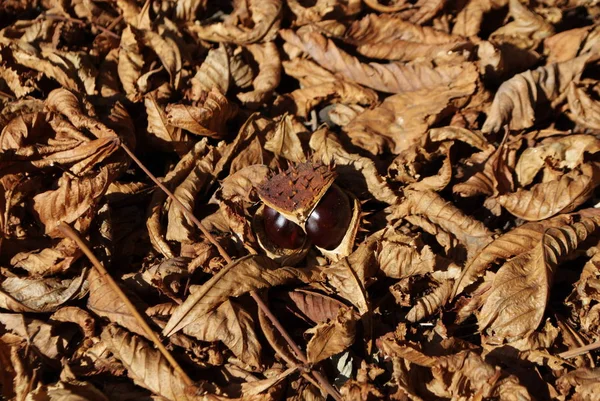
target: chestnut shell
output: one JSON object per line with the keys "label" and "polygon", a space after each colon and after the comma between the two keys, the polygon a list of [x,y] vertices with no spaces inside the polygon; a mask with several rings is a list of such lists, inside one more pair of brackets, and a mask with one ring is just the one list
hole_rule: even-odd
{"label": "chestnut shell", "polygon": [[301,227],[286,218],[275,210],[265,205],[263,213],[264,228],[267,238],[278,247],[288,249],[298,249],[305,243],[306,236]]}
{"label": "chestnut shell", "polygon": [[349,198],[340,188],[334,185],[328,189],[326,193],[311,213],[308,218],[305,225],[305,230],[312,243],[321,248],[328,250],[333,250],[341,243],[347,231],[352,218],[352,210]]}

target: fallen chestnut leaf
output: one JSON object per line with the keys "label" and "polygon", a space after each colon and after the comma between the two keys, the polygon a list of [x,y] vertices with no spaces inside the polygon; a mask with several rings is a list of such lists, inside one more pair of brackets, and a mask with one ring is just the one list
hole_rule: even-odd
{"label": "fallen chestnut leaf", "polygon": [[0,399],[189,400],[560,400],[597,400],[600,338],[600,173],[600,5],[593,1],[488,0],[400,0],[98,1],[0,0],[0,367]]}

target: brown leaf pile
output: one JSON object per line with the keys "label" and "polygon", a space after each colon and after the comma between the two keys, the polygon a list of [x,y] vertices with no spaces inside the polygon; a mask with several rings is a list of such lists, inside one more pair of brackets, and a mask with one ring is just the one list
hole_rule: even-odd
{"label": "brown leaf pile", "polygon": [[[226,1],[187,0],[0,0],[0,400],[362,400],[599,400],[600,388],[600,84],[600,4],[584,0],[392,0],[242,0]],[[262,205],[257,188],[279,171],[307,162],[336,169],[336,184],[354,203],[360,229],[345,252],[330,252],[307,244],[297,253],[269,251],[255,225]],[[144,323],[59,226],[64,222],[79,232],[148,324]],[[217,239],[206,238],[186,213],[131,160],[121,146],[131,148],[146,166]],[[263,308],[256,307],[261,298],[307,357],[304,364]],[[183,369],[179,371],[152,342],[147,324]]]}

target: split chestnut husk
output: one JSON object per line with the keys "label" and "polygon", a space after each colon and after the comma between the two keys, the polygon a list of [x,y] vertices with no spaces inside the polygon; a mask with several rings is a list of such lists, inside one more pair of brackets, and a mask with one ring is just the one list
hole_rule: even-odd
{"label": "split chestnut husk", "polygon": [[[260,245],[269,254],[284,255],[288,258],[291,253],[302,255],[309,241],[325,255],[335,260],[351,253],[360,222],[360,204],[355,196],[335,184],[336,173],[327,166],[310,163],[301,163],[271,177],[258,187],[258,195],[264,204],[256,214],[255,223]],[[301,235],[299,228],[308,240],[299,248]]]}

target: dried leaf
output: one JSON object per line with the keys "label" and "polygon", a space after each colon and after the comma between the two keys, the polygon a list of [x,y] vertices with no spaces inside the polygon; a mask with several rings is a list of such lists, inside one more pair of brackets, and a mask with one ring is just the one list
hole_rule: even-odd
{"label": "dried leaf", "polygon": [[553,63],[564,62],[574,58],[578,55],[581,46],[591,30],[591,26],[586,26],[584,27],[576,28],[557,33],[544,39],[544,53],[548,55],[547,64]]}
{"label": "dried leaf", "polygon": [[10,277],[5,279],[2,283],[0,287],[4,293],[8,294],[15,300],[26,307],[26,311],[42,313],[45,312],[52,312],[56,310],[65,303],[71,300],[79,298],[85,293],[83,285],[86,274],[85,270],[80,276],[74,279],[68,279],[62,280],[50,278],[44,279]]}
{"label": "dried leaf", "polygon": [[364,243],[349,256],[333,264],[323,271],[322,276],[327,283],[338,295],[352,303],[358,310],[361,316],[369,312],[369,308],[368,295],[366,291],[367,280],[375,274],[375,249],[377,245],[376,241],[372,240]]}
{"label": "dried leaf", "polygon": [[536,48],[543,39],[554,33],[554,27],[546,19],[527,8],[517,0],[509,0],[509,14],[512,18],[512,21],[496,30],[489,38],[493,40],[511,43],[521,48]]}
{"label": "dried leaf", "polygon": [[158,56],[160,60],[170,77],[172,86],[176,91],[179,87],[179,83],[181,78],[182,61],[179,47],[173,37],[174,33],[168,26],[173,24],[160,25],[157,27],[158,33],[144,29],[142,39],[145,45],[153,49]]}
{"label": "dried leaf", "polygon": [[[103,276],[94,269],[91,269],[88,279],[89,283],[89,297],[87,303],[87,308],[99,316],[108,318],[111,322],[116,323],[132,332],[142,336],[147,336],[147,334],[137,318],[132,314],[128,307],[114,290]],[[145,306],[139,300],[135,300],[134,304],[138,310],[146,310]]]}
{"label": "dried leaf", "polygon": [[[254,323],[250,314],[239,304],[230,300],[226,300],[217,307],[213,309],[203,316],[201,320],[192,323],[183,328],[184,333],[204,341],[221,341],[243,362],[249,365],[256,368],[260,367],[261,344],[259,342],[254,329]],[[195,293],[192,287],[192,295]]]}
{"label": "dried leaf", "polygon": [[210,49],[204,61],[198,69],[195,76],[191,79],[192,83],[192,90],[197,94],[193,97],[196,99],[202,91],[209,92],[215,87],[223,94],[227,94],[230,84],[230,58],[226,46],[221,44],[218,48]]}
{"label": "dried leaf", "polygon": [[342,173],[340,179],[348,188],[352,188],[354,193],[358,195],[368,192],[378,200],[391,204],[395,204],[398,198],[378,172],[375,163],[369,159],[346,151],[336,136],[330,131],[326,129],[321,129],[312,134],[309,145],[315,153],[315,158],[326,164],[335,163]]}
{"label": "dried leaf", "polygon": [[13,256],[10,262],[12,266],[21,268],[36,276],[48,276],[65,272],[72,267],[73,263],[78,260],[82,253],[75,243],[71,240],[66,238],[61,240],[58,244],[53,247],[44,248],[28,252],[20,252]]}
{"label": "dried leaf", "polygon": [[474,93],[476,86],[477,73],[474,69],[463,73],[457,78],[439,90],[425,90],[414,92],[402,93],[388,97],[382,104],[372,110],[368,110],[361,114],[344,127],[354,144],[363,148],[374,154],[379,154],[389,149],[392,153],[397,154],[419,141],[420,137],[425,134],[428,128],[444,117],[450,105],[459,106],[465,102],[467,97]]}
{"label": "dried leaf", "polygon": [[344,308],[339,310],[338,316],[332,321],[319,324],[313,328],[307,330],[306,334],[312,334],[313,336],[308,343],[307,348],[307,357],[310,362],[316,363],[342,352],[350,346],[354,342],[355,330],[357,315],[351,308]]}
{"label": "dried leaf", "polygon": [[392,218],[395,218],[407,215],[420,215],[425,216],[428,220],[437,225],[446,231],[453,234],[466,248],[471,254],[477,251],[491,241],[491,232],[486,228],[484,224],[465,214],[453,205],[447,202],[435,193],[430,191],[424,192],[406,191],[406,201],[393,209]]}
{"label": "dried leaf", "polygon": [[512,214],[529,221],[539,221],[553,216],[559,213],[567,213],[572,211],[591,197],[593,190],[597,185],[596,172],[596,167],[586,164],[581,167],[581,172],[576,170],[564,175],[560,179],[534,185],[531,190],[520,189],[516,192],[499,196],[497,201]]}
{"label": "dried leaf", "polygon": [[453,284],[452,280],[448,280],[435,287],[432,292],[421,298],[417,302],[406,315],[406,319],[411,322],[417,322],[431,315],[443,305],[447,303],[451,297]]}
{"label": "dried leaf", "polygon": [[141,50],[134,32],[129,25],[123,31],[121,39],[118,63],[118,75],[127,96],[130,100],[136,100],[141,94],[137,84],[138,80],[142,75],[142,70],[144,66],[144,60],[141,54]]}
{"label": "dried leaf", "polygon": [[238,297],[245,293],[263,288],[268,288],[298,280],[309,281],[313,272],[304,270],[285,267],[277,268],[271,260],[260,256],[248,256],[232,262],[225,267],[186,299],[184,303],[176,309],[163,330],[164,335],[168,336],[173,334],[194,322],[198,316],[202,316],[217,308],[230,297]]}
{"label": "dried leaf", "polygon": [[291,115],[285,114],[281,120],[277,122],[273,136],[264,144],[264,148],[278,156],[293,162],[299,163],[307,161],[303,150],[302,145],[298,136],[299,133],[305,132],[305,127],[300,123]]}
{"label": "dried leaf", "polygon": [[27,400],[40,400],[42,399],[55,400],[59,399],[73,401],[106,401],[110,400],[106,396],[90,383],[86,382],[73,381],[67,382],[61,381],[51,385],[41,385],[29,394]]}
{"label": "dried leaf", "polygon": [[168,148],[172,148],[179,153],[183,153],[189,150],[191,141],[189,137],[181,128],[173,126],[168,123],[166,114],[164,109],[158,102],[154,95],[149,94],[144,97],[144,103],[148,117],[148,124],[147,131],[155,136],[161,144],[165,144]]}
{"label": "dried leaf", "polygon": [[69,332],[65,330],[58,335],[56,329],[56,325],[48,323],[35,319],[23,316],[22,314],[0,313],[0,327],[23,340],[30,346],[35,347],[38,352],[45,357],[51,359],[60,359],[62,352],[68,346]]}
{"label": "dried leaf", "polygon": [[512,131],[531,127],[536,121],[536,110],[542,106],[553,101],[568,88],[571,82],[579,77],[590,58],[588,54],[568,61],[540,67],[535,70],[529,70],[515,76],[502,84],[496,93],[486,120],[482,128],[483,133],[498,132],[506,123]]}
{"label": "dried leaf", "polygon": [[339,314],[341,309],[346,305],[332,297],[316,292],[305,290],[296,290],[287,292],[283,294],[283,298],[286,303],[292,305],[285,305],[296,313],[310,320],[315,323],[322,323],[328,320],[334,320]]}
{"label": "dried leaf", "polygon": [[63,222],[69,224],[78,222],[90,217],[91,212],[98,206],[99,199],[101,198],[108,187],[108,173],[107,169],[103,169],[97,176],[91,176],[79,178],[72,178],[68,175],[63,175],[58,182],[58,189],[50,191],[44,192],[34,197],[34,209],[38,213],[40,220],[44,225],[46,234],[55,237],[63,236],[56,228]]}
{"label": "dried leaf", "polygon": [[504,339],[512,340],[521,338],[533,332],[541,322],[549,298],[549,294],[557,268],[562,259],[575,250],[582,241],[597,229],[598,219],[596,215],[589,217],[583,217],[580,221],[560,227],[547,229],[538,243],[534,248],[512,259],[502,266],[495,277],[489,294],[478,317],[480,330],[488,332],[493,337],[489,340],[495,342]]}
{"label": "dried leaf", "polygon": [[66,306],[61,308],[51,315],[51,320],[63,322],[70,322],[79,325],[83,332],[84,337],[92,338],[95,334],[95,320],[89,313],[84,310],[74,306]]}
{"label": "dried leaf", "polygon": [[444,54],[464,47],[467,42],[459,36],[449,34],[426,26],[422,26],[410,23],[395,15],[385,14],[368,14],[363,19],[353,22],[344,33],[343,37],[344,41],[357,45],[357,52],[367,57],[403,61],[411,61],[421,58],[433,58],[439,53]]}
{"label": "dried leaf", "polygon": [[197,135],[220,138],[225,134],[225,126],[228,120],[237,114],[237,107],[228,101],[217,89],[213,89],[207,96],[200,106],[195,106],[179,104],[171,104],[166,107],[167,118],[167,122],[172,126],[181,128]]}
{"label": "dried leaf", "polygon": [[[214,169],[215,161],[215,151],[209,151],[202,157],[197,159],[194,166],[190,172],[174,191],[175,196],[190,210],[194,210],[196,199],[207,185],[211,184],[213,180],[212,174]],[[195,226],[193,223],[178,206],[173,205],[169,208],[168,215],[168,224],[165,239],[182,242],[189,242],[192,238],[192,234],[195,230]]]}
{"label": "dried leaf", "polygon": [[263,45],[253,44],[246,47],[252,54],[259,67],[259,72],[252,82],[254,89],[250,92],[241,93],[237,95],[238,99],[246,106],[260,106],[279,84],[281,76],[281,62],[278,50],[274,42],[268,42]]}
{"label": "dried leaf", "polygon": [[354,57],[337,48],[333,42],[316,32],[308,32],[300,36],[289,30],[284,30],[280,33],[286,41],[302,49],[310,55],[317,63],[331,71],[353,82],[381,91],[389,93],[397,93],[414,92],[426,89],[431,89],[441,86],[448,86],[461,76],[466,81],[476,79],[476,69],[474,65],[466,62],[454,65],[442,65],[435,67],[427,63],[405,65],[398,63],[380,64],[374,63],[364,64]]}
{"label": "dried leaf", "polygon": [[107,346],[108,350],[114,354],[117,359],[121,361],[127,370],[128,376],[133,379],[136,384],[153,392],[168,400],[192,400],[197,398],[186,391],[185,379],[178,372],[173,369],[159,351],[152,349],[147,342],[134,335],[129,333],[115,325],[109,325],[102,332],[101,339]]}
{"label": "dried leaf", "polygon": [[390,235],[382,240],[380,246],[380,250],[377,254],[377,258],[380,270],[384,274],[388,277],[400,279],[416,275],[423,275],[432,272],[436,263],[436,257],[430,247],[421,243],[418,238],[413,238],[402,235]]}
{"label": "dried leaf", "polygon": [[526,148],[521,155],[515,169],[519,183],[523,186],[527,186],[533,182],[536,176],[546,163],[557,169],[575,169],[583,164],[585,153],[594,154],[600,150],[600,142],[596,138],[585,135],[566,135],[568,136],[551,137],[544,139],[538,146]]}
{"label": "dried leaf", "polygon": [[482,23],[486,14],[493,10],[495,10],[505,6],[508,4],[508,0],[470,0],[458,14],[452,32],[453,34],[468,37],[477,36],[480,32]]}
{"label": "dried leaf", "polygon": [[575,81],[570,83],[567,94],[568,104],[572,114],[571,115],[572,120],[584,127],[592,129],[600,129],[600,106],[599,102],[595,100],[582,88]]}
{"label": "dried leaf", "polygon": [[245,44],[254,43],[260,41],[267,41],[272,40],[279,27],[282,9],[282,2],[279,0],[253,0],[248,2],[247,6],[251,21],[247,26],[240,24],[221,22],[203,26],[199,26],[193,25],[189,27],[197,36],[205,40],[220,42],[231,42],[239,44]]}

